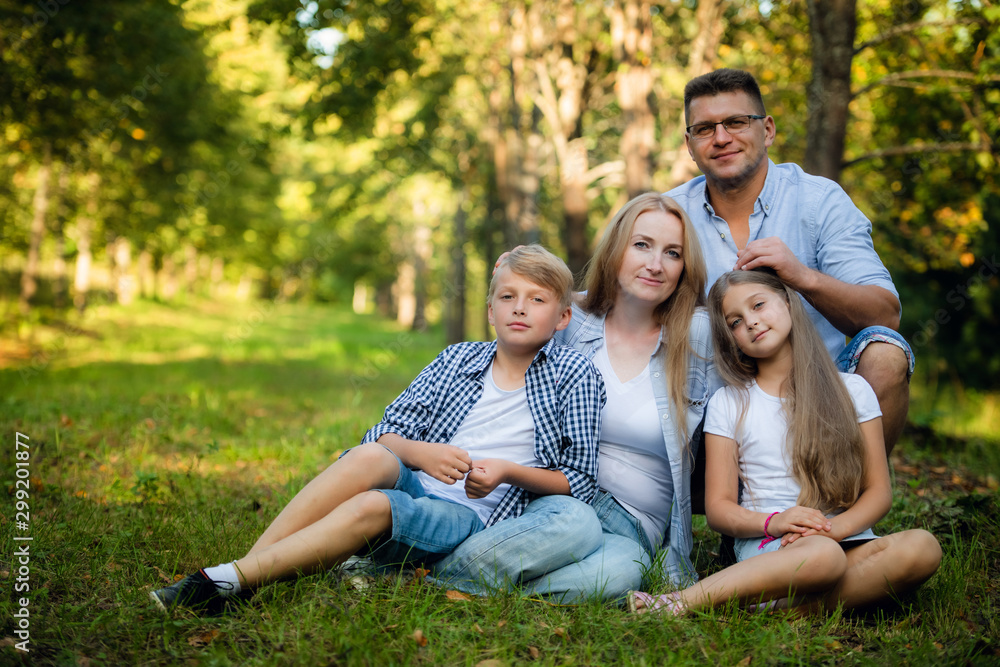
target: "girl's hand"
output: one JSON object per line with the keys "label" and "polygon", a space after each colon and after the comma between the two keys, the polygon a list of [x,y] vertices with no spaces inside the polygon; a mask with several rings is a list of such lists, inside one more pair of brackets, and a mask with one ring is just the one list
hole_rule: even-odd
{"label": "girl's hand", "polygon": [[795,506],[776,515],[771,519],[768,525],[767,534],[774,536],[782,536],[782,546],[796,541],[790,537],[805,535],[807,531],[815,531],[811,534],[824,534],[832,530],[832,523],[820,511],[813,508]]}
{"label": "girl's hand", "polygon": [[839,542],[848,535],[842,535],[835,523],[835,519],[828,519],[831,526],[830,530],[821,531],[813,529],[809,529],[801,533],[790,533],[785,535],[782,539],[782,547],[792,543],[801,537],[816,535],[823,535]]}
{"label": "girl's hand", "polygon": [[443,443],[423,443],[420,447],[416,448],[412,455],[414,466],[438,480],[447,484],[453,484],[457,481],[463,479],[472,467],[472,460],[468,453],[463,449]]}
{"label": "girl's hand", "polygon": [[467,497],[475,499],[486,497],[498,486],[506,481],[507,466],[511,462],[501,459],[483,459],[472,462],[472,468],[466,477],[465,486]]}

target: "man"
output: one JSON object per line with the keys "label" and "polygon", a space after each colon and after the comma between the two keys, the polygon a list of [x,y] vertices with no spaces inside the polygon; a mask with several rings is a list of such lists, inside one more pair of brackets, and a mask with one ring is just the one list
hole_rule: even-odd
{"label": "man", "polygon": [[[776,135],[775,120],[766,113],[759,88],[752,75],[739,70],[721,69],[691,80],[685,88],[686,144],[689,154],[704,174],[667,193],[687,212],[697,230],[708,267],[708,287],[725,271],[770,267],[788,284],[803,295],[809,313],[841,371],[861,374],[875,390],[882,410],[886,451],[890,453],[905,423],[909,400],[909,378],[913,369],[913,352],[898,332],[901,305],[890,276],[873,248],[870,222],[835,181],[807,174],[795,164],[774,164],[766,154]],[[844,336],[853,338],[848,347]]]}

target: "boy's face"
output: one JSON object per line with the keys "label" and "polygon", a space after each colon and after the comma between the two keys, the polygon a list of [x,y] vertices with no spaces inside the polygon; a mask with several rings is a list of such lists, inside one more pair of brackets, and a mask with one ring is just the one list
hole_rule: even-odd
{"label": "boy's face", "polygon": [[513,272],[509,268],[503,267],[498,270],[495,293],[488,307],[489,322],[496,330],[498,342],[513,352],[527,354],[538,350],[559,330],[563,329],[570,323],[571,307],[563,307],[558,296],[550,289],[532,282],[526,278]]}

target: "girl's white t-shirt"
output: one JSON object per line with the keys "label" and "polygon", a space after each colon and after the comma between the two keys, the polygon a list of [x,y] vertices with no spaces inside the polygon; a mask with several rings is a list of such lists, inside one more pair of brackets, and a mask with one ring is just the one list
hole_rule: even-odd
{"label": "girl's white t-shirt", "polygon": [[613,369],[605,346],[601,346],[591,360],[604,378],[607,399],[602,412],[602,425],[599,446],[598,484],[640,521],[650,543],[654,548],[662,542],[669,521],[673,492],[673,482],[653,390],[649,364],[635,377],[624,383],[619,380]]}
{"label": "girl's white t-shirt", "polygon": [[[464,449],[474,461],[489,458],[503,459],[528,467],[544,467],[543,463],[536,458],[534,448],[534,421],[529,408],[525,387],[510,391],[501,390],[493,379],[493,362],[484,374],[484,393],[467,415],[448,444]],[[509,484],[499,484],[486,498],[472,499],[466,496],[464,479],[448,485],[422,471],[415,472],[427,494],[469,507],[474,510],[485,524],[509,489]]]}
{"label": "girl's white t-shirt", "polygon": [[[787,421],[780,398],[768,395],[754,382],[748,387],[749,399],[747,411],[738,433],[736,428],[740,413],[740,391],[733,387],[724,387],[715,393],[706,410],[705,432],[732,439],[738,443],[740,472],[745,485],[740,502],[741,506],[752,511],[768,513],[787,509],[796,506],[801,487],[791,474],[791,463],[786,445]],[[876,395],[865,379],[857,375],[839,373],[854,403],[859,424],[882,415]]]}

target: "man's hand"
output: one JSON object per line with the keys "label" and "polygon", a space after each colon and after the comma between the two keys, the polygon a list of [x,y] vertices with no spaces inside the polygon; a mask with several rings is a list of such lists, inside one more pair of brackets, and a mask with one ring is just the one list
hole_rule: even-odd
{"label": "man's hand", "polygon": [[785,283],[799,291],[808,290],[809,284],[813,271],[804,265],[779,237],[768,237],[750,242],[739,254],[733,270],[749,270],[761,267],[771,267]]}
{"label": "man's hand", "polygon": [[466,494],[469,498],[477,499],[486,497],[498,486],[506,481],[507,472],[510,462],[502,459],[481,459],[473,462],[471,470],[466,478],[465,484]]}
{"label": "man's hand", "polygon": [[521,245],[517,245],[512,251],[508,251],[501,254],[496,261],[492,273],[495,274],[501,263],[510,255],[513,250],[517,250],[517,249],[525,246]]}
{"label": "man's hand", "polygon": [[457,481],[463,479],[472,467],[472,459],[465,450],[451,445],[440,443],[425,443],[414,449],[411,455],[413,465],[438,480],[447,484],[453,484]]}

